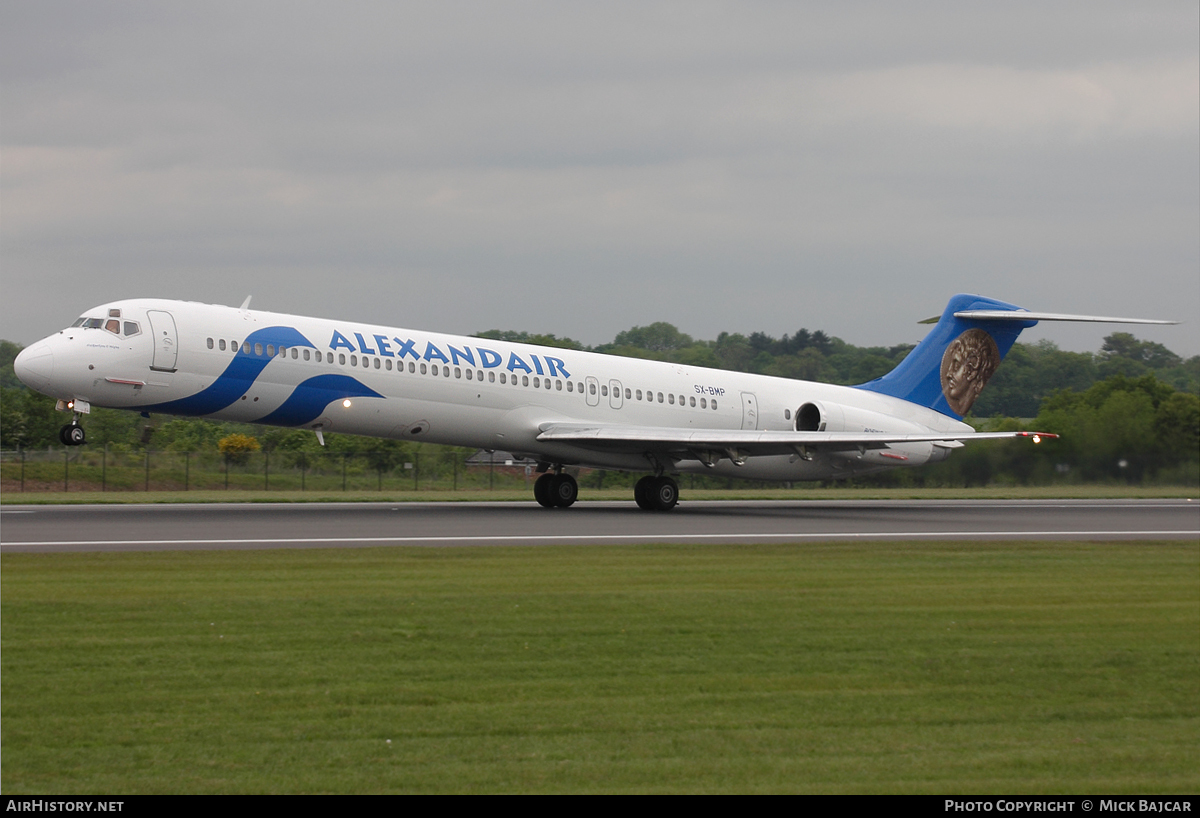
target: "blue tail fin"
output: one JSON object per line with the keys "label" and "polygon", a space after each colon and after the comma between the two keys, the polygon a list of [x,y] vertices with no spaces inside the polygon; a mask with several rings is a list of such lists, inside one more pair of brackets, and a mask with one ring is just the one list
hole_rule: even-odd
{"label": "blue tail fin", "polygon": [[935,410],[956,419],[966,414],[1023,329],[1034,326],[1037,320],[996,320],[957,318],[954,313],[972,310],[993,310],[1016,311],[1022,308],[997,300],[976,295],[960,294],[952,297],[933,330],[920,343],[892,372],[858,387],[864,389],[900,398]]}

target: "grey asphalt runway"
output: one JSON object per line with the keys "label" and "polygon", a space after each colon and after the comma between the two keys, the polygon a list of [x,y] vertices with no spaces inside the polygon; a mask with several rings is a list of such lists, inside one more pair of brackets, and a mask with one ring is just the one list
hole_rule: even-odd
{"label": "grey asphalt runway", "polygon": [[1013,539],[1110,541],[1152,539],[1200,540],[1200,502],[1176,500],[898,501],[719,501],[682,503],[671,513],[643,512],[631,502],[582,502],[569,509],[544,509],[533,503],[216,504],[53,506],[6,506],[0,509],[0,549],[7,552],[195,550],[417,545],[421,546],[680,543],[738,543],[873,540],[990,540]]}

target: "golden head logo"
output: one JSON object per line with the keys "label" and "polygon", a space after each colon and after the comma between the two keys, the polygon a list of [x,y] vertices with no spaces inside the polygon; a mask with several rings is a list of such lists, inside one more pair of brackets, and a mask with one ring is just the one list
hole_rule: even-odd
{"label": "golden head logo", "polygon": [[1000,364],[1000,355],[996,343],[986,331],[976,328],[963,332],[946,349],[941,362],[941,384],[943,393],[950,408],[960,415],[965,415],[973,405],[983,388]]}

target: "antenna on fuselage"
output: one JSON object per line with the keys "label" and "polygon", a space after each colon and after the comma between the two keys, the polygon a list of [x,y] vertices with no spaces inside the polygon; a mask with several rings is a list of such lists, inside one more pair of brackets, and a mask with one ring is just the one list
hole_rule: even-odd
{"label": "antenna on fuselage", "polygon": [[248,295],[244,301],[241,305],[239,309],[243,311],[247,310],[252,299],[252,295]]}

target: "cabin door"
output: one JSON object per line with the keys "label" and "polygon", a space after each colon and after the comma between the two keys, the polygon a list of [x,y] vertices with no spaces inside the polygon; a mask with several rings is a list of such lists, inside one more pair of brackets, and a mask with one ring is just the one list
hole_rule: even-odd
{"label": "cabin door", "polygon": [[175,372],[177,360],[177,335],[176,326],[172,315],[166,311],[149,310],[148,316],[154,341],[153,360],[150,368],[155,371],[166,372]]}
{"label": "cabin door", "polygon": [[622,393],[622,386],[620,381],[616,380],[609,380],[610,396],[610,406],[615,409],[621,409],[623,404]]}
{"label": "cabin door", "polygon": [[758,428],[758,410],[756,397],[753,393],[741,392],[743,414],[742,419],[742,430],[754,430]]}

